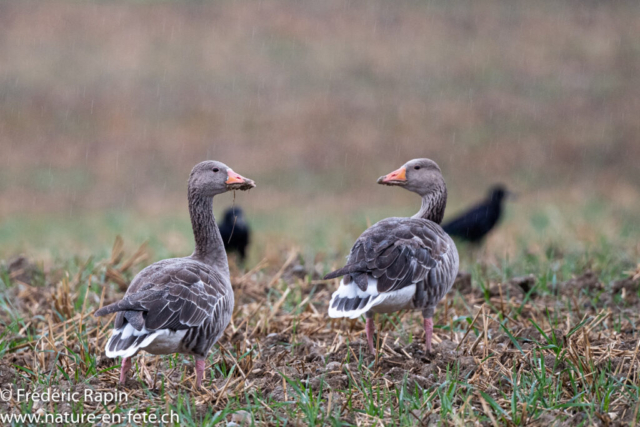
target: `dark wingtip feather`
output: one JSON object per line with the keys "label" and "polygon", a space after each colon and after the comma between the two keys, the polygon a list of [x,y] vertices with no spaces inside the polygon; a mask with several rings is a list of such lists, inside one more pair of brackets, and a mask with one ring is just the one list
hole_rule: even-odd
{"label": "dark wingtip feather", "polygon": [[327,280],[337,278],[342,276],[346,273],[342,272],[343,269],[339,269],[339,270],[334,271],[324,276],[324,280]]}
{"label": "dark wingtip feather", "polygon": [[351,264],[347,265],[340,269],[334,271],[328,274],[323,278],[326,280],[331,279],[343,276],[350,273],[358,272],[362,272],[366,271],[366,263],[362,262],[361,263]]}
{"label": "dark wingtip feather", "polygon": [[126,307],[122,305],[123,300],[116,302],[101,308],[101,309],[97,310],[94,314],[95,317],[99,317],[114,313],[114,312],[123,311],[128,309],[131,308],[129,303]]}
{"label": "dark wingtip feather", "polygon": [[111,313],[109,313],[108,309],[107,311],[108,307],[109,306],[105,307],[104,307],[94,312],[94,317],[101,317]]}

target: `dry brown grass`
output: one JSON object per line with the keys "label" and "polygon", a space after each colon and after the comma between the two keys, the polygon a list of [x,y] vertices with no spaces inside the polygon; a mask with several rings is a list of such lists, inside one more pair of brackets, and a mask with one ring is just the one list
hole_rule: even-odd
{"label": "dry brown grass", "polygon": [[[638,272],[620,273],[638,262],[639,150],[640,9],[637,2],[451,2],[307,0],[270,2],[45,2],[0,2],[0,256],[9,257],[23,249],[38,262],[22,261],[3,266],[0,299],[0,386],[114,389],[118,363],[101,355],[110,325],[90,316],[95,309],[120,297],[141,263],[191,250],[185,195],[187,173],[197,161],[215,157],[257,181],[258,188],[240,199],[255,230],[252,270],[233,274],[237,303],[233,321],[208,362],[206,392],[192,393],[192,366],[184,357],[137,357],[134,377],[126,384],[132,400],[124,405],[84,406],[85,411],[124,413],[129,408],[159,412],[178,410],[186,425],[213,424],[216,411],[228,421],[233,411],[248,410],[255,421],[272,426],[295,420],[300,424],[411,425],[439,421],[445,424],[540,425],[627,425],[638,420]],[[472,255],[466,265],[473,274],[473,286],[461,283],[438,309],[435,357],[422,354],[420,318],[412,312],[378,318],[378,358],[368,355],[361,322],[329,321],[324,312],[334,285],[318,278],[337,262],[369,221],[410,212],[414,196],[374,186],[375,178],[413,157],[433,157],[442,167],[450,189],[449,215],[479,198],[489,184],[501,180],[520,193],[502,229],[493,234],[478,261]],[[51,407],[0,401],[1,412],[79,411],[83,405]],[[120,239],[106,258],[81,257],[104,250],[122,229],[133,244],[151,237],[150,246],[128,251]],[[216,199],[216,209],[233,202],[230,195]],[[534,281],[511,279],[532,272]]]}
{"label": "dry brown grass", "polygon": [[[356,425],[417,425],[437,422],[455,425],[477,421],[503,425],[544,425],[560,419],[570,425],[626,425],[637,419],[638,389],[638,340],[635,327],[639,305],[640,269],[628,273],[628,279],[602,283],[598,273],[575,271],[572,279],[554,285],[544,273],[495,281],[488,272],[462,276],[436,313],[435,355],[424,355],[419,314],[407,312],[377,318],[377,357],[368,354],[362,321],[330,320],[325,313],[335,282],[319,280],[315,269],[307,270],[299,264],[300,255],[294,248],[287,256],[266,258],[246,273],[233,272],[236,306],[233,319],[215,352],[208,358],[204,391],[192,391],[194,379],[192,365],[181,357],[135,357],[134,372],[124,389],[129,395],[129,402],[104,405],[88,402],[81,404],[85,413],[140,411],[165,412],[176,409],[189,423],[212,422],[211,416],[219,410],[223,419],[247,417],[243,410],[259,425],[280,425],[288,419],[303,425],[341,422]],[[68,390],[115,390],[118,379],[117,361],[105,358],[103,350],[111,325],[91,316],[92,311],[121,297],[120,277],[131,278],[131,269],[146,252],[142,249],[126,257],[119,238],[109,260],[81,262],[75,274],[65,268],[44,272],[44,284],[38,284],[37,268],[27,262],[16,263],[7,273],[10,277],[1,318],[8,328],[3,334],[1,388],[24,387],[36,392],[50,386]],[[79,405],[35,405],[30,412],[79,411]],[[0,409],[7,414],[27,411],[23,402],[0,402]],[[186,412],[185,401],[194,406]],[[308,409],[317,404],[317,413]],[[481,270],[491,266],[479,264]]]}

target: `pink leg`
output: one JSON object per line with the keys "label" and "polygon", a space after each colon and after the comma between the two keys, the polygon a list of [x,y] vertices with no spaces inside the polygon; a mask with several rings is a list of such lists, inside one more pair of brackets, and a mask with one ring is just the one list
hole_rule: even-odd
{"label": "pink leg", "polygon": [[196,359],[195,363],[196,377],[196,389],[200,389],[201,385],[203,379],[205,367],[205,361],[202,359]]}
{"label": "pink leg", "polygon": [[432,340],[433,326],[433,322],[432,318],[428,317],[430,318],[424,318],[425,340],[425,349],[428,353],[432,351],[431,340]]}
{"label": "pink leg", "polygon": [[121,365],[120,378],[120,382],[119,380],[120,385],[124,385],[126,381],[126,375],[128,371],[131,368],[132,364],[131,359],[130,357],[126,357],[122,359]]}
{"label": "pink leg", "polygon": [[376,353],[376,349],[374,343],[374,332],[375,328],[373,318],[367,316],[366,321],[366,326],[365,331],[366,329],[367,340],[372,354],[375,355]]}

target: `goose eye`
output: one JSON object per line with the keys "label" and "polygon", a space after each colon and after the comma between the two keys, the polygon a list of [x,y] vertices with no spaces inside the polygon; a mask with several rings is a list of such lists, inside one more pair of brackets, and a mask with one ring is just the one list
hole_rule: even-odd
{"label": "goose eye", "polygon": [[219,168],[213,168],[213,172],[219,172]]}
{"label": "goose eye", "polygon": [[421,167],[419,166],[415,166],[414,169],[417,170],[421,169]]}

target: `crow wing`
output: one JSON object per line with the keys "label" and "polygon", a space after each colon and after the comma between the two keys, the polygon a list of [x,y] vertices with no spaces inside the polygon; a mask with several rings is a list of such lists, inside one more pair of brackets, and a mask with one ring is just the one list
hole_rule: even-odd
{"label": "crow wing", "polygon": [[483,237],[496,224],[499,213],[492,212],[492,206],[487,204],[482,204],[475,207],[444,225],[442,227],[446,233],[453,236],[457,236],[470,239],[475,239]]}

